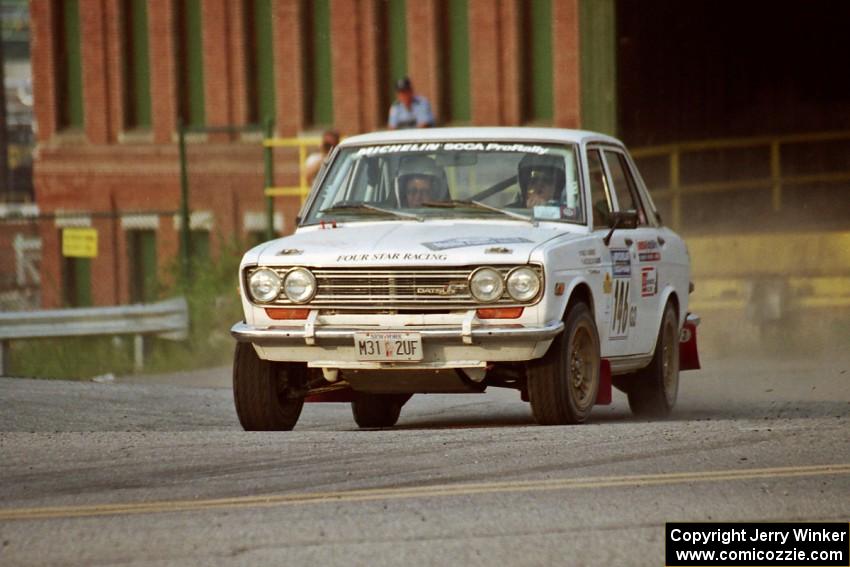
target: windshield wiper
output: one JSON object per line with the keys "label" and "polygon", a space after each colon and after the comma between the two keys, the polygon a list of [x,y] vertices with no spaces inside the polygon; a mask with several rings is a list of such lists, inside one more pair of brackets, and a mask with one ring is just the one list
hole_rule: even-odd
{"label": "windshield wiper", "polygon": [[450,208],[467,207],[499,213],[510,217],[525,221],[537,226],[538,224],[534,217],[502,209],[474,200],[455,200],[445,201],[429,201],[422,204],[424,207],[445,208]]}
{"label": "windshield wiper", "polygon": [[364,212],[377,213],[390,216],[422,222],[424,220],[421,216],[413,214],[375,206],[368,203],[362,202],[346,201],[348,202],[341,202],[320,211],[320,213],[347,212]]}

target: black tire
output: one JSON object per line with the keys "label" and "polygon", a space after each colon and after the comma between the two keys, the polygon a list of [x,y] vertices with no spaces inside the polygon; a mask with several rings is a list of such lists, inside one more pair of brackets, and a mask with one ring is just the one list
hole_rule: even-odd
{"label": "black tire", "polygon": [[679,380],[679,332],[678,319],[673,305],[667,302],[658,335],[654,355],[651,363],[635,375],[627,392],[630,409],[635,416],[651,418],[663,418],[669,416],[676,402]]}
{"label": "black tire", "polygon": [[289,384],[298,385],[303,381],[306,368],[295,363],[270,362],[259,358],[252,344],[248,343],[237,343],[234,359],[233,374],[233,387],[235,407],[241,425],[247,431],[288,431],[294,427],[301,413],[304,401],[303,397],[295,398],[290,396]]}
{"label": "black tire", "polygon": [[411,396],[391,394],[371,394],[358,392],[351,403],[352,413],[355,421],[360,428],[385,428],[394,426],[398,422],[402,406]]}
{"label": "black tire", "polygon": [[580,424],[587,420],[597,397],[600,375],[600,345],[596,324],[589,307],[583,303],[576,303],[571,307],[566,319],[564,332],[555,339],[544,357],[531,363],[528,372],[528,394],[533,415],[538,424],[547,425]]}

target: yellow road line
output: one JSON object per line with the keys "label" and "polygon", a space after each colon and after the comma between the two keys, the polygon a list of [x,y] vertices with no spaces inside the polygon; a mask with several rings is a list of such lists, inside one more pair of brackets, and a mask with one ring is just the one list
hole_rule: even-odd
{"label": "yellow road line", "polygon": [[453,496],[499,493],[649,486],[673,484],[832,475],[850,475],[850,464],[833,464],[832,465],[708,471],[619,476],[441,485],[400,488],[383,488],[314,493],[280,494],[198,500],[181,500],[73,506],[0,509],[0,521],[68,518],[195,511],[214,509],[259,508],[298,505]]}

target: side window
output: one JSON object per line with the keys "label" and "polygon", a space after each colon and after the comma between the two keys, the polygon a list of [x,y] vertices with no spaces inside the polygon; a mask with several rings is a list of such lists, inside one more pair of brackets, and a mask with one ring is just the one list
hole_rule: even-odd
{"label": "side window", "polygon": [[588,166],[588,172],[590,181],[591,201],[590,205],[592,210],[594,228],[607,227],[609,223],[611,208],[606,177],[599,150],[591,149],[587,152]]}
{"label": "side window", "polygon": [[605,155],[606,160],[611,177],[613,189],[616,194],[620,211],[634,210],[638,212],[638,225],[647,225],[645,213],[638,197],[636,184],[629,169],[624,156],[618,152],[606,150]]}

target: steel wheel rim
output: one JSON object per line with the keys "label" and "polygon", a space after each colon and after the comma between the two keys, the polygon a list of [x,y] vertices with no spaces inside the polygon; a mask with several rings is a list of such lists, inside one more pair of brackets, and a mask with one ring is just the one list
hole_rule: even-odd
{"label": "steel wheel rim", "polygon": [[662,357],[662,377],[665,396],[668,404],[672,406],[676,399],[678,386],[678,345],[676,339],[677,336],[675,326],[670,320],[665,323]]}
{"label": "steel wheel rim", "polygon": [[569,354],[569,372],[568,379],[571,392],[578,408],[585,409],[593,405],[592,393],[594,377],[596,370],[594,363],[594,345],[589,328],[580,325],[572,336]]}

